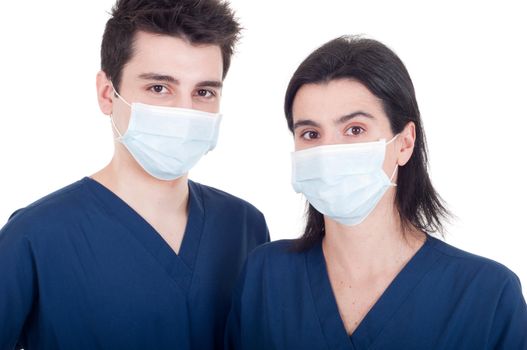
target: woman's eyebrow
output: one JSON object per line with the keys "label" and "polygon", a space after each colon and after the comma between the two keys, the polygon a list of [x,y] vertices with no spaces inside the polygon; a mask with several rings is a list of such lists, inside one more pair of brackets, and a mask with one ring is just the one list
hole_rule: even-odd
{"label": "woman's eyebrow", "polygon": [[354,118],[359,116],[363,116],[369,118],[374,119],[373,115],[370,114],[362,111],[357,111],[349,114],[345,115],[341,117],[336,120],[335,124],[341,124],[346,122]]}
{"label": "woman's eyebrow", "polygon": [[[363,111],[356,111],[338,118],[335,122],[335,124],[341,124],[346,122],[350,120],[351,119],[361,116],[369,118],[374,119],[373,115],[370,114]],[[299,127],[303,126],[307,126],[320,127],[320,124],[312,120],[306,119],[301,119],[294,123],[293,130],[297,129]]]}
{"label": "woman's eyebrow", "polygon": [[298,120],[298,121],[294,123],[293,130],[295,130],[299,127],[306,126],[320,127],[320,123],[319,125],[317,122],[307,119],[301,119],[303,120]]}

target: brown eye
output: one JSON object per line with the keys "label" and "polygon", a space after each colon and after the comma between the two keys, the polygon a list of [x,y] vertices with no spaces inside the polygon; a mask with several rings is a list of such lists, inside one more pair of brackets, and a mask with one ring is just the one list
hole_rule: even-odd
{"label": "brown eye", "polygon": [[306,131],[300,136],[303,138],[307,140],[310,140],[318,138],[319,135],[318,132],[314,131]]}
{"label": "brown eye", "polygon": [[353,126],[347,130],[346,134],[351,135],[359,135],[364,132],[364,129],[361,127],[357,126]]}
{"label": "brown eye", "polygon": [[212,91],[204,89],[201,89],[197,91],[197,95],[200,97],[204,97],[207,98],[215,96],[215,95]]}
{"label": "brown eye", "polygon": [[155,93],[160,94],[164,92],[165,88],[165,86],[161,85],[154,85],[150,87],[151,91],[153,91]]}

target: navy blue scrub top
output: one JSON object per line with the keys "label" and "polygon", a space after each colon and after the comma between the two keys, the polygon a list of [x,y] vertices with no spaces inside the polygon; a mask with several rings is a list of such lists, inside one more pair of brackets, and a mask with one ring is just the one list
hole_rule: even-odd
{"label": "navy blue scrub top", "polygon": [[517,276],[501,264],[457,249],[428,235],[426,242],[396,277],[350,337],[347,333],[340,316],[328,276],[321,243],[304,252],[291,252],[292,241],[278,241],[258,247],[249,257],[242,276],[233,296],[233,303],[226,330],[226,349],[343,349],[405,349],[431,350],[436,349],[503,349],[512,350],[527,349],[527,308]]}
{"label": "navy blue scrub top", "polygon": [[189,181],[189,216],[179,255],[175,253],[157,232],[127,204],[99,183],[89,178],[85,178],[14,213],[0,232],[0,349],[13,349],[16,345],[29,349],[217,349],[223,348],[223,336],[233,288],[248,253],[255,247],[270,240],[263,215],[250,204],[221,191]]}

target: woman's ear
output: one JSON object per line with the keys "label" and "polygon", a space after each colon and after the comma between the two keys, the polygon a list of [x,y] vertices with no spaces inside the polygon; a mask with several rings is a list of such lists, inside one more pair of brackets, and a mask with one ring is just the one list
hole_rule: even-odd
{"label": "woman's ear", "polygon": [[97,95],[99,106],[103,114],[108,115],[112,114],[113,108],[113,99],[112,101],[113,94],[113,90],[111,81],[107,77],[105,71],[98,71],[96,78],[96,83]]}
{"label": "woman's ear", "polygon": [[413,152],[416,138],[415,126],[414,122],[409,122],[401,132],[398,137],[396,141],[397,153],[397,164],[400,166],[404,166],[409,160]]}

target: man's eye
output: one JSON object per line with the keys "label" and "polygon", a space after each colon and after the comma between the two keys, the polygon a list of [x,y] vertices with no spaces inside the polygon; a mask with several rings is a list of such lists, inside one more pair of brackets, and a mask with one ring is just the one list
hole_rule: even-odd
{"label": "man's eye", "polygon": [[361,127],[357,126],[352,126],[354,127],[350,127],[346,132],[346,134],[351,135],[358,135],[362,134],[365,130]]}
{"label": "man's eye", "polygon": [[315,131],[306,131],[300,136],[303,138],[307,140],[310,140],[318,138],[319,134]]}
{"label": "man's eye", "polygon": [[156,93],[161,94],[159,93],[164,93],[166,89],[166,87],[162,85],[154,85],[150,87],[150,90]]}
{"label": "man's eye", "polygon": [[200,89],[197,91],[197,95],[200,97],[204,97],[207,98],[214,97],[215,95],[215,93],[213,91],[205,89]]}

